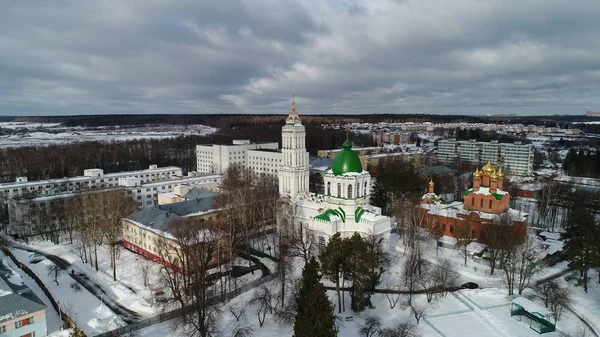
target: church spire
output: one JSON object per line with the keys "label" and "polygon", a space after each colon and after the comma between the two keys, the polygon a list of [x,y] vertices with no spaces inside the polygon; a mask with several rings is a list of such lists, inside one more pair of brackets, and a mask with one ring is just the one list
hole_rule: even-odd
{"label": "church spire", "polygon": [[296,114],[295,101],[295,93],[293,93],[292,96],[292,107],[291,114],[296,115],[297,113]]}

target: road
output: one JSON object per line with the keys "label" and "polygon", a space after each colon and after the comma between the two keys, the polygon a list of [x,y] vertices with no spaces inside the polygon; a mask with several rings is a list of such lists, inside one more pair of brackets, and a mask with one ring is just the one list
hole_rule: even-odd
{"label": "road", "polygon": [[[42,254],[60,268],[73,279],[95,296],[114,312],[114,313],[118,315],[128,324],[129,324],[139,321],[142,317],[140,314],[118,303],[114,294],[106,289],[90,278],[87,275],[67,261],[55,255],[46,253],[29,247],[24,245],[5,240],[0,243],[6,246],[34,253]],[[75,272],[71,272],[74,270],[78,270]]]}

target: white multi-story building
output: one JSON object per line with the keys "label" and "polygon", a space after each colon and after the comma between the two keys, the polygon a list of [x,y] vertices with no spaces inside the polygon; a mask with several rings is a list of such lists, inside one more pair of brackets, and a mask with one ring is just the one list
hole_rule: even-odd
{"label": "white multi-story building", "polygon": [[277,151],[279,147],[277,142],[260,142],[254,143],[247,140],[234,140],[231,145],[219,145],[215,144],[207,145],[196,145],[197,171],[201,173],[216,173],[221,174],[225,172],[230,165],[237,164],[253,169],[257,173],[277,174],[278,165],[281,165],[281,152]]}
{"label": "white multi-story building", "polygon": [[437,159],[448,164],[457,160],[462,160],[467,161],[473,164],[477,164],[490,162],[501,167],[512,175],[528,176],[532,174],[534,153],[532,144],[522,144],[521,142],[509,143],[498,143],[497,141],[487,142],[477,142],[473,140],[467,141],[440,140],[438,144]]}
{"label": "white multi-story building", "polygon": [[130,171],[104,174],[103,169],[86,169],[83,176],[34,181],[28,181],[26,177],[17,177],[16,182],[0,184],[0,196],[6,197],[16,197],[24,195],[45,195],[63,192],[71,192],[85,189],[100,188],[106,188],[122,186],[119,181],[125,179],[137,179],[140,183],[144,183],[172,179],[182,176],[182,169],[174,166],[158,168],[156,165],[150,165],[148,169],[135,171]]}
{"label": "white multi-story building", "polygon": [[124,185],[128,192],[127,193],[133,197],[133,199],[137,201],[139,206],[143,208],[154,206],[158,204],[158,194],[160,193],[173,192],[174,188],[179,185],[187,185],[201,187],[204,185],[215,184],[220,185],[222,180],[222,175],[200,175],[198,176],[191,176],[168,180],[162,181],[151,182],[133,185],[128,186]]}

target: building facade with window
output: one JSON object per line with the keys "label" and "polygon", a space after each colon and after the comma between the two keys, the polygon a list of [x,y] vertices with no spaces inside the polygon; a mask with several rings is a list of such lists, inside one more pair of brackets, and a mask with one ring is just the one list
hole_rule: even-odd
{"label": "building facade with window", "polygon": [[282,145],[283,161],[279,173],[279,183],[280,195],[287,200],[290,209],[288,214],[282,216],[289,217],[288,226],[282,230],[302,231],[312,235],[316,238],[318,249],[322,250],[331,236],[339,232],[344,237],[348,237],[357,232],[363,236],[372,235],[382,238],[382,245],[386,247],[389,243],[389,234],[392,228],[391,218],[382,215],[380,209],[369,204],[371,185],[371,177],[368,171],[364,170],[358,155],[352,148],[352,144],[348,138],[344,143],[341,150],[336,152],[332,168],[326,171],[323,177],[324,181],[324,190],[322,194],[314,193],[309,193],[308,180],[309,171],[308,162],[308,153],[305,147],[305,130],[292,102],[292,109],[282,130]]}
{"label": "building facade with window", "polygon": [[276,142],[259,142],[253,143],[248,140],[234,140],[231,145],[219,145],[215,144],[207,145],[196,145],[197,171],[201,173],[211,173],[224,174],[230,165],[238,164],[250,168],[255,172],[276,175],[278,167],[281,163],[281,152],[278,151],[280,145]]}
{"label": "building facade with window", "polygon": [[438,160],[445,163],[452,163],[458,160],[466,161],[472,164],[478,164],[490,161],[492,164],[502,166],[506,173],[511,175],[526,176],[531,175],[533,171],[534,150],[532,144],[522,144],[521,142],[509,143],[498,143],[497,141],[485,142],[476,142],[475,140],[465,141],[442,140],[438,142],[437,155]]}
{"label": "building facade with window", "polygon": [[[127,249],[143,256],[151,260],[176,270],[181,271],[182,266],[177,253],[179,246],[177,236],[177,226],[184,221],[193,221],[201,228],[208,231],[204,225],[216,221],[219,211],[214,205],[219,193],[203,190],[195,199],[146,208],[134,213],[123,219],[123,246]],[[208,240],[219,240],[219,250],[215,253],[210,267],[215,266],[230,256],[226,251],[228,237],[212,231],[204,237]]]}
{"label": "building facade with window", "polygon": [[[423,213],[422,226],[429,229],[441,238],[441,242],[456,244],[456,238],[470,236],[476,240],[481,240],[486,226],[497,225],[502,221],[510,223],[506,230],[515,230],[524,235],[527,227],[528,213],[509,208],[511,195],[503,190],[504,178],[504,173],[501,169],[497,170],[489,161],[481,170],[477,169],[473,174],[473,186],[463,193],[464,197],[463,202],[454,202],[446,203],[434,193],[434,181],[429,182],[428,192],[422,197],[420,207]],[[464,233],[466,228],[473,233]]]}
{"label": "building facade with window", "polygon": [[27,286],[23,285],[19,277],[15,277],[15,271],[0,260],[0,336],[5,337],[40,337],[47,336],[46,313],[45,314],[46,305]]}

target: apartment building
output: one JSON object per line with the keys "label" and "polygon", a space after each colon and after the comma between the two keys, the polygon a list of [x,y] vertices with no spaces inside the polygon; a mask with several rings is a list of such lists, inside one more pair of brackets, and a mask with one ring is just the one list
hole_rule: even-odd
{"label": "apartment building", "polygon": [[40,337],[47,336],[46,313],[45,314],[46,305],[26,286],[22,284],[19,277],[15,277],[16,271],[6,265],[4,262],[0,260],[0,336],[5,337]]}
{"label": "apartment building", "polygon": [[438,160],[445,163],[451,163],[460,160],[466,161],[472,164],[483,164],[489,162],[495,165],[501,166],[504,171],[508,172],[512,175],[526,176],[532,174],[533,170],[533,160],[534,154],[533,145],[519,142],[511,143],[498,143],[497,141],[487,142],[476,142],[475,140],[465,141],[442,140],[438,142],[437,155]]}
{"label": "apartment building", "polygon": [[16,181],[12,183],[4,183],[0,184],[0,194],[3,198],[25,196],[54,194],[64,192],[72,192],[85,189],[108,188],[120,186],[119,181],[123,179],[137,179],[142,183],[173,179],[173,178],[182,176],[182,169],[174,166],[160,168],[155,165],[150,165],[148,169],[135,171],[129,171],[105,174],[102,169],[86,169],[83,176],[59,178],[55,179],[32,181],[28,181],[27,177],[17,177]]}
{"label": "apartment building", "polygon": [[230,165],[239,164],[247,167],[251,167],[258,173],[263,173],[276,174],[281,161],[281,152],[278,151],[279,147],[278,142],[257,142],[253,143],[248,140],[234,140],[231,145],[219,145],[215,144],[207,145],[196,145],[197,171],[201,173],[216,173],[221,174],[225,172]]}
{"label": "apartment building", "polygon": [[[382,152],[383,149],[380,147],[364,147],[360,148],[353,148],[351,149],[359,155],[359,156],[366,155],[378,154]],[[331,149],[329,150],[319,150],[317,156],[323,158],[335,159],[335,157],[344,149]]]}

